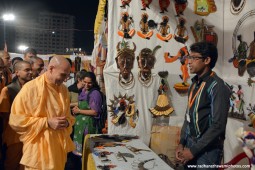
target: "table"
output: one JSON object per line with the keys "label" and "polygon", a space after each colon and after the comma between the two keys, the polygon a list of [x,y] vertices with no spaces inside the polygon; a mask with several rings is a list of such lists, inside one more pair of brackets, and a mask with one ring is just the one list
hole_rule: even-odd
{"label": "table", "polygon": [[[139,139],[135,139],[129,140],[125,142],[117,142],[113,140],[104,139],[100,139],[94,135],[91,135],[87,137],[86,136],[83,155],[83,170],[89,169],[90,170],[100,170],[99,166],[110,165],[115,165],[116,167],[110,169],[115,170],[147,170],[145,169],[153,170],[171,170],[172,168],[159,158],[157,154],[155,153]],[[112,154],[108,155],[107,154],[107,158],[103,157],[99,158],[101,157],[97,156],[104,151],[106,151]],[[127,148],[133,147],[137,149],[142,150],[135,153]],[[109,144],[118,145],[113,147],[107,147]],[[103,147],[95,147],[95,145],[105,146]],[[101,160],[110,160],[109,162],[105,162]]]}

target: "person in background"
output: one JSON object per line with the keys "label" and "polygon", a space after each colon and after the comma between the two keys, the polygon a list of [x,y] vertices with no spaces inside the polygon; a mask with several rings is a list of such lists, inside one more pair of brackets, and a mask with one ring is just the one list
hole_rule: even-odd
{"label": "person in background", "polygon": [[71,69],[69,77],[67,77],[64,81],[64,86],[65,84],[67,88],[68,87],[74,83],[74,73],[72,71],[72,60],[70,58],[66,58],[69,63],[71,67]]}
{"label": "person in background", "polygon": [[7,52],[3,50],[1,51],[0,52],[0,58],[2,58],[4,65],[3,75],[5,79],[5,86],[11,83],[12,81],[12,73],[10,68],[11,66],[11,58],[8,52]]}
{"label": "person in background", "polygon": [[98,128],[96,122],[96,117],[97,119],[100,115],[102,103],[102,98],[100,92],[100,88],[96,80],[96,75],[92,72],[86,72],[83,79],[82,80],[84,84],[84,87],[81,92],[78,99],[79,99],[78,106],[75,106],[72,110],[73,114],[77,115],[76,116],[76,121],[74,127],[74,139],[73,139],[75,146],[75,151],[72,152],[78,156],[82,156],[83,142],[83,140],[86,134],[94,134],[98,133]]}
{"label": "person in background", "polygon": [[5,150],[4,169],[8,170],[15,169],[23,169],[23,166],[19,163],[21,159],[22,155],[22,148],[23,144],[20,142],[19,137],[20,137],[16,132],[12,130],[8,123],[12,104],[14,99],[24,84],[31,80],[32,79],[32,75],[31,66],[29,62],[25,61],[20,61],[15,64],[14,69],[16,76],[12,83],[3,88],[1,92],[0,99],[0,113],[2,117],[3,115],[4,120],[4,124],[3,139],[3,143]]}
{"label": "person in background", "polygon": [[63,170],[67,159],[67,153],[74,150],[74,145],[70,137],[75,119],[70,112],[70,102],[68,90],[63,84],[63,81],[69,76],[70,70],[70,65],[66,59],[60,56],[54,56],[49,64],[46,72],[37,78],[32,80],[24,85],[14,100],[11,110],[9,121],[10,127],[19,134],[21,142],[23,142],[23,154],[20,163],[25,166],[25,169],[42,169],[53,170],[58,169]]}
{"label": "person in background", "polygon": [[[70,96],[70,101],[71,101],[70,105],[70,109],[74,108],[73,107],[78,105],[78,97],[82,91],[82,90],[84,87],[83,79],[84,79],[86,72],[86,70],[82,70],[78,72],[77,71],[75,78],[75,83],[68,87],[69,92]],[[75,170],[77,169],[81,169],[81,165],[80,156],[75,155],[71,152],[69,153],[68,154],[67,162],[65,168],[67,170],[73,169]],[[71,137],[73,140],[73,134],[72,132]]]}
{"label": "person in background", "polygon": [[214,72],[212,71],[217,61],[218,55],[218,51],[214,44],[204,42],[199,42],[191,45],[190,49],[190,53],[188,57],[190,73],[197,74],[192,78],[192,82],[188,94],[188,104],[184,122],[181,132],[180,143],[176,150],[176,157],[178,161],[184,164],[186,169],[189,169],[187,165],[220,165],[223,153],[223,148],[225,136],[228,113],[230,105],[230,99],[231,91],[227,84]]}
{"label": "person in background", "polygon": [[19,61],[23,61],[24,60],[20,57],[14,57],[11,61],[11,69],[13,74],[12,78],[13,77],[15,76],[14,72],[15,74],[14,67],[15,63]]}
{"label": "person in background", "polygon": [[39,76],[42,71],[44,68],[44,63],[43,59],[39,58],[41,57],[34,56],[30,58],[30,62],[32,67],[32,78],[34,79]]}
{"label": "person in background", "polygon": [[37,51],[35,49],[31,48],[27,48],[24,53],[24,57],[23,57],[25,61],[30,61],[30,58],[33,57],[37,56]]}
{"label": "person in background", "polygon": [[[0,169],[3,169],[3,161],[2,146],[2,141],[3,125],[3,118],[0,114]],[[0,58],[0,93],[5,86],[5,78],[3,73],[4,71],[4,63],[1,57]]]}

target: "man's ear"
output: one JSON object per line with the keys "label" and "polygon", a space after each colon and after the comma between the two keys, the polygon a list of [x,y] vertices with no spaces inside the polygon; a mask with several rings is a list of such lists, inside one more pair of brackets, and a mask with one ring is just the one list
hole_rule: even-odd
{"label": "man's ear", "polygon": [[47,68],[50,70],[51,73],[52,71],[55,67],[54,65],[51,65]]}
{"label": "man's ear", "polygon": [[206,65],[209,65],[211,61],[211,59],[212,58],[208,57],[204,60]]}

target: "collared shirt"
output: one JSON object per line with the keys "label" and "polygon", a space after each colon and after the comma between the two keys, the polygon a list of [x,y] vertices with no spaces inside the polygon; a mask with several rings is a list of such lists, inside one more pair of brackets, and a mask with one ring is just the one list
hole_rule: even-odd
{"label": "collared shirt", "polygon": [[197,143],[193,145],[190,149],[194,156],[207,147],[211,146],[220,139],[224,139],[228,113],[230,102],[230,96],[231,92],[229,88],[224,81],[220,78],[213,72],[209,71],[201,77],[195,76],[192,80],[192,84],[190,87],[188,94],[188,105],[184,123],[181,134],[181,144],[185,145],[187,137],[189,136],[195,139],[197,139]]}

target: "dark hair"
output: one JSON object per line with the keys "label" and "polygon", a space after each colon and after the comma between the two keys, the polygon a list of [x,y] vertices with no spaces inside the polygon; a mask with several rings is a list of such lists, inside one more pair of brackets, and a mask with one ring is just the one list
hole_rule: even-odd
{"label": "dark hair", "polygon": [[35,55],[37,55],[37,51],[35,49],[31,48],[27,48],[24,52],[24,54],[31,53]]}
{"label": "dark hair", "polygon": [[75,82],[78,82],[79,78],[81,80],[85,78],[85,75],[86,71],[82,70],[77,72],[76,73],[75,78]]}
{"label": "dark hair", "polygon": [[211,59],[210,64],[210,68],[212,69],[214,68],[217,61],[218,55],[218,51],[215,45],[211,43],[205,42],[198,42],[193,44],[192,44],[190,48],[190,51],[195,52],[201,54],[201,56],[207,58],[205,57],[210,57]]}
{"label": "dark hair", "polygon": [[20,57],[14,57],[11,61],[12,65],[14,65],[14,62],[18,61],[22,61],[24,60]]}
{"label": "dark hair", "polygon": [[87,77],[91,78],[92,82],[92,86],[93,84],[92,88],[96,88],[96,89],[100,90],[100,88],[96,79],[96,77],[94,73],[92,72],[86,72],[85,75],[84,79],[86,77]]}

